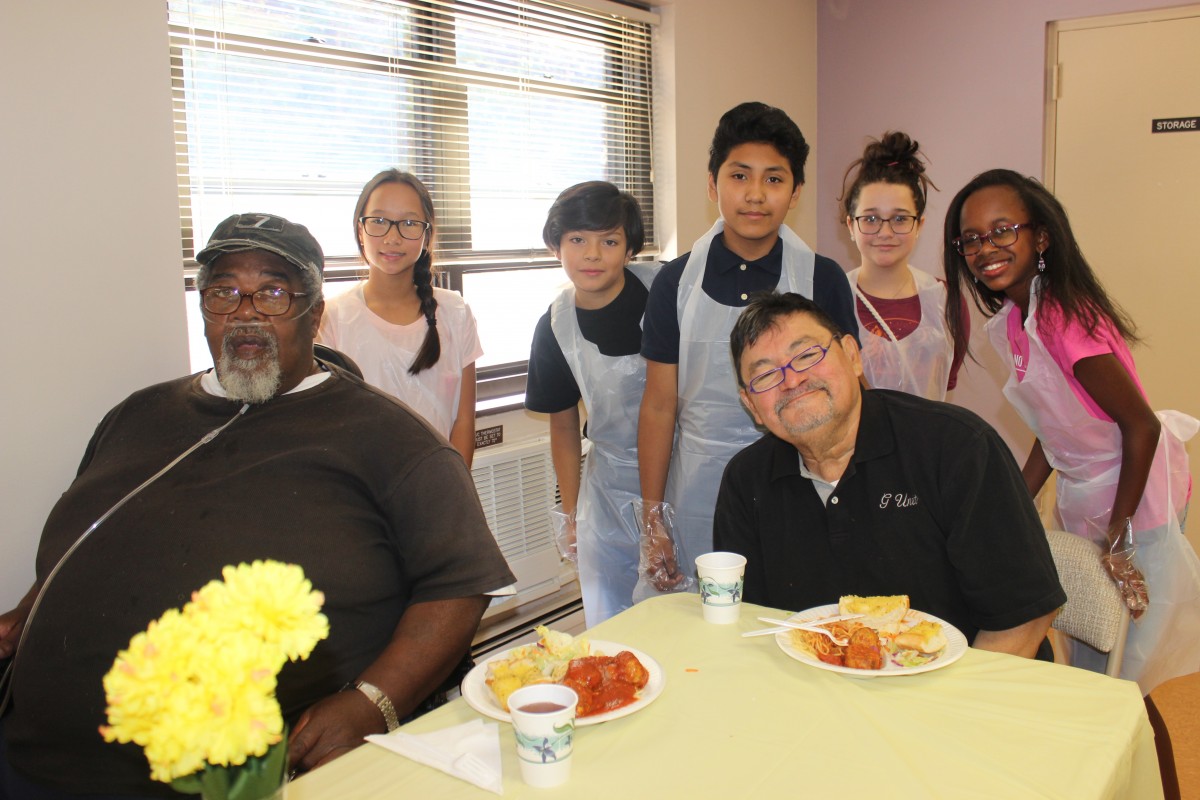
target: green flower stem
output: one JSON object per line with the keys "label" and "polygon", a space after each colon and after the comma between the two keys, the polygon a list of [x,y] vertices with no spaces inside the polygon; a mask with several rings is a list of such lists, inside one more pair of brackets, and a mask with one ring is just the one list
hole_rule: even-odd
{"label": "green flower stem", "polygon": [[264,756],[248,758],[243,765],[225,767],[210,765],[198,772],[173,780],[170,785],[178,791],[189,794],[200,794],[204,800],[265,800],[274,796],[284,784],[287,766],[287,737],[285,732],[283,739],[278,743],[270,747]]}

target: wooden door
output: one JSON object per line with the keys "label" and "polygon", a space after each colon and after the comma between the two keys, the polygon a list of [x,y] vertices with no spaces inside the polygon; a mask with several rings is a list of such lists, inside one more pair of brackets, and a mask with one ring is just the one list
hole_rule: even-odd
{"label": "wooden door", "polygon": [[[1200,4],[1158,11],[1052,23],[1048,30],[1047,155],[1045,175],[1048,185],[1065,205],[1083,251],[1110,293],[1132,317],[1144,342],[1133,350],[1141,379],[1154,409],[1176,409],[1200,417],[1200,341],[1195,320],[1200,317],[1200,131],[1195,128],[1200,117]],[[1200,436],[1189,443],[1194,487],[1200,488]],[[1187,531],[1192,544],[1200,550],[1200,516],[1193,514]],[[1182,120],[1163,125],[1155,120]]]}

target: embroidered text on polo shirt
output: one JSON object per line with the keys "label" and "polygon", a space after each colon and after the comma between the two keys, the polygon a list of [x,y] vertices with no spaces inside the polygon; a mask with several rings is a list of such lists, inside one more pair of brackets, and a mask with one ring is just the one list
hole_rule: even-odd
{"label": "embroidered text on polo shirt", "polygon": [[916,495],[910,495],[903,493],[884,493],[881,497],[878,508],[882,509],[893,508],[905,508],[919,505],[919,497]]}

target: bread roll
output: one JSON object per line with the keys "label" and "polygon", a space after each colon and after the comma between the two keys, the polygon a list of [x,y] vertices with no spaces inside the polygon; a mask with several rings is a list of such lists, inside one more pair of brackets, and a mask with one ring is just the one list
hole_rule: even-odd
{"label": "bread roll", "polygon": [[916,650],[925,654],[932,654],[938,652],[947,646],[947,640],[939,623],[931,621],[923,621],[892,638],[894,645],[901,649]]}
{"label": "bread roll", "polygon": [[865,616],[858,621],[877,630],[885,630],[895,627],[903,620],[909,609],[909,597],[905,595],[863,597],[851,595],[839,598],[839,615],[861,614]]}

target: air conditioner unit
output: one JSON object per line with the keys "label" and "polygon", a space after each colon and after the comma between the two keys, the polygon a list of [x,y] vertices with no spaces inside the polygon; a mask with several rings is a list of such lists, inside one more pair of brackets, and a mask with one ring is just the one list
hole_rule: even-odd
{"label": "air conditioner unit", "polygon": [[479,449],[475,453],[472,470],[475,486],[489,526],[517,579],[515,596],[493,604],[485,616],[485,621],[530,602],[558,592],[573,583],[574,597],[578,598],[577,577],[572,565],[561,560],[555,541],[550,511],[557,502],[557,485],[547,436],[520,442]]}

